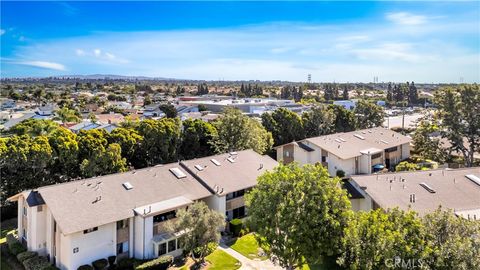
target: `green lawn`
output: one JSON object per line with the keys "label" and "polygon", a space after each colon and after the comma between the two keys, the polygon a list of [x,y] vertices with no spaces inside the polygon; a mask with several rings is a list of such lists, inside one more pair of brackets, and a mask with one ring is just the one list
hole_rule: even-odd
{"label": "green lawn", "polygon": [[239,261],[225,252],[221,250],[217,249],[211,254],[206,257],[206,260],[211,264],[209,268],[207,269],[212,270],[234,270],[240,268],[241,264]]}
{"label": "green lawn", "polygon": [[259,245],[255,238],[256,237],[252,234],[247,234],[242,237],[238,238],[233,245],[229,246],[233,249],[246,257],[250,259],[258,259],[265,260],[269,257],[265,256],[258,256]]}

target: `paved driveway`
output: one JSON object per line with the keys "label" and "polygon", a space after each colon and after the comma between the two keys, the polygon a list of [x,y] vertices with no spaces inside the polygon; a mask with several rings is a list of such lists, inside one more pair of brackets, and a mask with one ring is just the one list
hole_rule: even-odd
{"label": "paved driveway", "polygon": [[275,265],[269,260],[263,260],[265,261],[257,260],[252,260],[244,256],[223,243],[221,243],[218,248],[224,251],[238,260],[242,263],[241,270],[277,270],[284,269],[279,266]]}

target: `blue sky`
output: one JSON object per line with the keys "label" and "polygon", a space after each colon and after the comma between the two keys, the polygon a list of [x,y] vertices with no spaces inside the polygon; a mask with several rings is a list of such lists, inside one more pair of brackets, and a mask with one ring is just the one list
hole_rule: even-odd
{"label": "blue sky", "polygon": [[380,81],[459,82],[461,77],[466,82],[480,82],[480,2],[210,2],[1,2],[1,77],[48,76],[72,74],[112,74],[212,80],[247,80],[251,79],[305,81],[308,74],[312,74],[312,81],[367,82],[378,76]]}

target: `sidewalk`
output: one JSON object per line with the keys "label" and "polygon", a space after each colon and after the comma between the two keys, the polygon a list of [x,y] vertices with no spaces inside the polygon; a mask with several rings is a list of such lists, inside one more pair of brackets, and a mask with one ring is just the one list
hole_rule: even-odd
{"label": "sidewalk", "polygon": [[279,266],[275,265],[269,260],[263,260],[265,261],[257,260],[252,260],[244,256],[231,248],[224,243],[223,242],[219,245],[218,249],[219,249],[227,253],[238,260],[242,263],[241,270],[279,270],[284,269]]}

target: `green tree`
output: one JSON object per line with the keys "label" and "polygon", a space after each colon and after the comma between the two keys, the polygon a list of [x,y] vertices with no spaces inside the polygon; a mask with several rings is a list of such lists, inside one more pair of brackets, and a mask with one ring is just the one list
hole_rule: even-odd
{"label": "green tree", "polygon": [[453,150],[461,152],[464,158],[465,167],[472,167],[474,164],[474,153],[480,150],[480,87],[475,84],[473,85],[464,85],[454,89],[448,88],[437,91],[435,97],[435,102],[439,110],[439,118],[442,124],[442,136],[450,141]]}
{"label": "green tree", "polygon": [[249,217],[248,221],[257,233],[257,239],[261,245],[268,246],[267,252],[277,257],[281,266],[289,269],[300,268],[304,262],[304,258],[308,261],[316,261],[322,256],[336,256],[340,251],[343,234],[352,214],[349,201],[345,190],[340,187],[340,180],[336,178],[331,178],[327,170],[319,165],[305,165],[301,167],[294,163],[287,165],[281,165],[259,177],[257,186],[246,195]]}
{"label": "green tree", "polygon": [[355,116],[353,112],[346,109],[342,106],[334,105],[332,105],[328,108],[332,111],[335,118],[334,125],[333,123],[335,133],[342,132],[347,132],[352,131],[356,129],[356,121]]}
{"label": "green tree", "polygon": [[140,146],[143,141],[143,137],[136,130],[132,128],[126,128],[120,127],[115,129],[109,134],[108,139],[109,143],[115,143],[119,145],[121,149],[122,156],[126,158],[127,163],[132,165],[137,163],[138,165],[137,156],[142,154],[139,152]]}
{"label": "green tree", "polygon": [[431,269],[447,270],[448,269],[480,269],[480,222],[461,217],[457,217],[451,210],[445,211],[440,208],[434,212],[426,215],[423,219],[430,241],[429,246],[433,248],[433,254],[428,258],[427,262]]}
{"label": "green tree", "polygon": [[138,162],[135,162],[134,167],[145,167],[157,164],[177,161],[178,153],[178,149],[180,145],[181,128],[180,120],[177,118],[163,118],[159,120],[145,120],[140,122],[137,129],[138,133],[144,138],[139,150],[140,155],[137,155]]}
{"label": "green tree", "polygon": [[81,130],[77,138],[79,149],[80,172],[83,177],[90,177],[107,174],[126,171],[126,160],[121,155],[121,148],[117,143],[108,144],[106,131],[97,129],[91,130]]}
{"label": "green tree", "polygon": [[248,149],[252,149],[258,153],[262,154],[271,149],[273,142],[272,136],[270,132],[266,131],[264,127],[257,121],[242,114],[240,110],[232,108],[228,108],[213,124],[217,131],[217,135],[212,139],[211,143],[217,153],[224,153],[230,151],[238,151]]}
{"label": "green tree", "polygon": [[346,228],[343,240],[343,251],[337,261],[340,265],[354,269],[402,269],[402,265],[394,265],[395,260],[399,258],[407,262],[410,260],[415,260],[416,265],[428,258],[432,251],[428,244],[428,240],[425,227],[415,212],[411,211],[406,212],[396,209],[386,211],[382,209],[366,212],[362,211],[356,212],[354,217]]}
{"label": "green tree", "polygon": [[33,137],[38,136],[44,136],[48,135],[54,131],[58,129],[59,125],[57,123],[50,120],[34,119],[30,118],[21,122],[10,128],[8,132],[12,134],[19,135],[28,135]]}
{"label": "green tree", "polygon": [[63,107],[55,112],[56,116],[55,115],[54,120],[58,120],[62,122],[63,123],[77,123],[81,121],[81,117],[79,112],[75,110],[71,109],[70,109],[67,107]]}
{"label": "green tree", "polygon": [[152,104],[152,100],[150,96],[151,95],[147,95],[144,97],[144,101],[143,106],[147,106]]}
{"label": "green tree", "polygon": [[274,141],[274,146],[280,145],[305,138],[304,130],[303,129],[302,118],[297,114],[287,109],[283,108],[279,108],[272,113],[266,113],[262,114],[262,123],[266,130],[272,133]]}
{"label": "green tree", "polygon": [[75,177],[79,176],[78,171],[78,155],[79,149],[76,134],[67,129],[62,127],[59,127],[51,133],[48,137],[49,143],[53,151],[52,156],[53,156],[52,161],[50,168],[51,175],[55,175],[58,182],[63,182]]}
{"label": "green tree", "polygon": [[195,260],[197,264],[201,262],[203,263],[207,252],[209,243],[215,242],[216,244],[220,239],[220,231],[219,229],[224,227],[225,223],[223,215],[211,209],[203,202],[199,201],[185,208],[181,209],[177,211],[177,219],[169,227],[172,232],[185,231],[185,234],[181,237],[183,250]]}
{"label": "green tree", "polygon": [[177,117],[177,111],[175,107],[173,105],[169,104],[163,104],[158,108],[165,114],[167,118],[173,118]]}
{"label": "green tree", "polygon": [[309,111],[302,113],[302,120],[304,131],[306,137],[313,137],[330,134],[335,130],[333,125],[335,118],[332,110],[328,110],[326,107],[320,106],[315,106]]}
{"label": "green tree", "polygon": [[0,190],[1,206],[9,205],[5,200],[9,197],[24,190],[30,189],[49,184],[51,183],[51,179],[47,169],[51,162],[52,158],[52,150],[45,136],[30,137],[29,135],[25,135],[19,136],[15,135],[7,138],[0,138],[0,170],[1,192]]}
{"label": "green tree", "polygon": [[183,128],[181,144],[180,155],[184,159],[190,159],[212,155],[215,153],[215,149],[210,143],[217,135],[217,131],[213,125],[209,123],[199,119],[191,120],[193,119],[188,119],[183,122]]}
{"label": "green tree", "polygon": [[424,118],[419,121],[413,137],[413,142],[416,153],[425,159],[430,159],[442,163],[446,161],[448,157],[446,150],[442,146],[439,138],[433,138],[432,134],[440,131],[440,127],[438,121],[432,118]]}
{"label": "green tree", "polygon": [[362,100],[359,100],[356,105],[354,112],[356,119],[356,124],[357,128],[363,129],[382,126],[381,125],[384,123],[385,113],[382,107],[377,105],[373,103]]}

